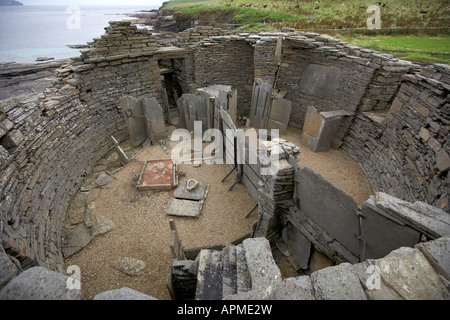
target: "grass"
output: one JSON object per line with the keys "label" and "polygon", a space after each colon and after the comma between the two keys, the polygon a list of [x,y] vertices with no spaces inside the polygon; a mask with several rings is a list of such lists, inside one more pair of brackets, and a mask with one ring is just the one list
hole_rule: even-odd
{"label": "grass", "polygon": [[401,59],[422,62],[434,62],[450,64],[450,36],[398,36],[381,35],[377,36],[366,36],[355,36],[350,38],[340,37],[343,40],[361,47],[372,49],[374,50],[391,54]]}
{"label": "grass", "polygon": [[412,61],[450,63],[450,0],[382,0],[380,5],[381,13],[381,30],[367,30],[367,20],[371,14],[366,12],[368,6],[376,4],[376,0],[273,0],[269,1],[263,0],[172,0],[165,5],[163,10],[170,10],[176,14],[194,17],[203,11],[221,11],[232,12],[233,22],[242,25],[241,30],[279,29],[284,27],[330,34],[358,46],[392,54],[399,58]]}

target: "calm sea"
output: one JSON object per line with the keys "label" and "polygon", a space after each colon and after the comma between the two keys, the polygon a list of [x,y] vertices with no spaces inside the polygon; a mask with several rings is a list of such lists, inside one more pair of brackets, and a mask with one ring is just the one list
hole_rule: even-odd
{"label": "calm sea", "polygon": [[154,6],[141,7],[107,6],[84,6],[72,8],[67,6],[22,6],[20,7],[0,7],[0,63],[11,62],[29,63],[34,62],[40,57],[51,57],[57,59],[74,57],[79,55],[79,50],[67,47],[67,45],[78,45],[83,44],[104,33],[109,21],[132,20],[125,15],[143,10],[158,9]]}

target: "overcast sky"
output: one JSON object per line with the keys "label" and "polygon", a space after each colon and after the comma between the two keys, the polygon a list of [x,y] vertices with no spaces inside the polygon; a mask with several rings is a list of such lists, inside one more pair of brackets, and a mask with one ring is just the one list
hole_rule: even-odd
{"label": "overcast sky", "polygon": [[132,6],[136,5],[137,6],[161,6],[164,0],[17,0],[25,5],[115,5]]}

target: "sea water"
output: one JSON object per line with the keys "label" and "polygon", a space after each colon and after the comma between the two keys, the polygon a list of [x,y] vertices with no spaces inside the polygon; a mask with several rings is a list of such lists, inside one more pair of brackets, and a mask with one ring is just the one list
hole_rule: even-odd
{"label": "sea water", "polygon": [[62,59],[79,56],[79,49],[72,49],[67,45],[83,45],[95,38],[104,34],[109,21],[133,20],[127,14],[137,13],[142,10],[149,10],[159,8],[154,6],[82,6],[78,7],[60,6],[36,6],[28,5],[17,7],[0,7],[0,63],[10,62],[27,63],[34,63],[38,57],[45,57],[57,59]]}

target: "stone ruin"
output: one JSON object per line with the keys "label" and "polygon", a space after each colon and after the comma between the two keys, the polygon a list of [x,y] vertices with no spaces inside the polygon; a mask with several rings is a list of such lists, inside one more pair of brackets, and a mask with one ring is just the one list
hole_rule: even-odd
{"label": "stone ruin", "polygon": [[[111,22],[104,35],[93,40],[81,55],[55,71],[55,81],[41,93],[10,98],[0,102],[0,234],[2,240],[0,298],[21,299],[25,298],[80,299],[80,293],[67,290],[64,266],[63,229],[69,204],[86,176],[104,155],[126,139],[136,139],[136,144],[157,143],[162,121],[171,126],[173,114],[182,117],[187,128],[194,118],[211,127],[231,128],[246,124],[259,128],[277,128],[283,131],[289,125],[303,130],[302,143],[317,152],[339,147],[359,164],[376,194],[359,207],[350,197],[309,168],[299,169],[292,154],[284,153],[277,175],[259,176],[260,166],[246,163],[238,169],[243,184],[258,203],[258,217],[248,238],[215,247],[202,248],[176,256],[170,268],[168,286],[172,298],[222,299],[449,299],[449,257],[450,167],[450,66],[441,64],[420,65],[396,59],[389,55],[353,46],[328,36],[285,29],[278,32],[241,33],[210,27],[197,27],[177,34],[176,46],[166,47],[147,30],[138,29],[127,22]],[[311,249],[319,251],[336,265],[300,277],[281,280],[270,246],[285,255],[297,270],[308,269]],[[202,95],[201,90],[213,86],[228,86],[201,112],[188,101]],[[98,299],[152,299],[127,288],[98,295]],[[369,266],[377,266],[381,272],[381,288],[374,291],[367,283]],[[129,100],[158,111],[144,115],[130,109]],[[143,131],[132,133],[129,121],[140,121],[144,126]],[[31,285],[30,277],[43,280]],[[390,271],[385,266],[399,266]]]}

